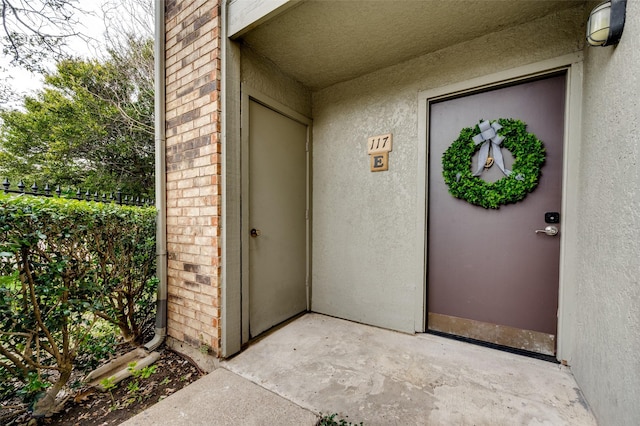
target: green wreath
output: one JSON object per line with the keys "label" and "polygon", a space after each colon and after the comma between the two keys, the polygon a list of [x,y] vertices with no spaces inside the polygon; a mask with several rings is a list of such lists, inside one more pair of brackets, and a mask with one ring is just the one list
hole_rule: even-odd
{"label": "green wreath", "polygon": [[534,135],[526,131],[526,124],[519,120],[502,118],[491,122],[492,126],[496,121],[502,128],[498,130],[497,134],[503,137],[501,147],[511,152],[514,157],[511,173],[496,182],[487,182],[477,176],[473,175],[471,168],[471,159],[476,151],[480,149],[483,144],[474,142],[473,138],[481,132],[478,125],[462,129],[459,136],[449,147],[442,156],[443,176],[451,194],[455,197],[485,208],[499,209],[500,205],[518,202],[535,189],[538,184],[542,166],[545,160],[545,150],[542,142]]}

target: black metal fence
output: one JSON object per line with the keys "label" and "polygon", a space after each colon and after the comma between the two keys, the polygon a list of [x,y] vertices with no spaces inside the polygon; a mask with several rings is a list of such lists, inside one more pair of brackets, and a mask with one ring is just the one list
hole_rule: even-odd
{"label": "black metal fence", "polygon": [[71,188],[64,190],[58,185],[53,190],[48,183],[41,190],[35,183],[28,189],[22,180],[14,187],[18,189],[11,189],[11,184],[7,177],[2,183],[3,189],[5,194],[12,193],[23,194],[35,196],[54,197],[80,200],[90,202],[115,203],[120,205],[141,206],[149,206],[154,205],[154,200],[150,198],[142,198],[138,196],[130,196],[122,193],[119,189],[114,193],[97,192],[99,191],[92,192],[88,190],[84,191],[80,189],[73,190]]}

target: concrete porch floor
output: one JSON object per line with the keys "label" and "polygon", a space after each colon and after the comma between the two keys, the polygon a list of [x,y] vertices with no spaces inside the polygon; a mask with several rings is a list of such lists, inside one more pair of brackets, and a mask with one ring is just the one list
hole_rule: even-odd
{"label": "concrete porch floor", "polygon": [[328,414],[338,413],[338,417],[366,425],[597,425],[569,369],[560,365],[427,334],[408,335],[312,313],[301,317],[254,343],[234,358],[221,362],[220,368],[128,421],[125,425],[173,424],[244,425],[249,424],[314,425],[318,413]]}

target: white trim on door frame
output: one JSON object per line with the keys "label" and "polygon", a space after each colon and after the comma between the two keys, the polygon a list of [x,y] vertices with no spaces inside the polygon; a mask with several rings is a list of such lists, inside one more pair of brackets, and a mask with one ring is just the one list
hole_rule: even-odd
{"label": "white trim on door frame", "polygon": [[418,169],[416,221],[416,246],[423,248],[416,253],[416,282],[423,284],[416,287],[414,314],[416,332],[424,332],[426,328],[427,216],[428,184],[428,156],[429,106],[431,102],[537,77],[563,70],[567,72],[564,147],[562,211],[561,224],[563,231],[560,253],[559,297],[558,312],[557,351],[556,358],[566,364],[571,364],[576,306],[575,294],[577,285],[575,278],[577,260],[574,255],[577,242],[577,191],[571,189],[577,187],[579,175],[583,65],[582,51],[567,55],[441,87],[423,91],[418,93]]}

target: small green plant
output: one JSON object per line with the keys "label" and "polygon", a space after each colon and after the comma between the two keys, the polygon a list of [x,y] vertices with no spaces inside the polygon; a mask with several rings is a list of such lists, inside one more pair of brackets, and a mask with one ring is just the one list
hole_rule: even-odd
{"label": "small green plant", "polygon": [[128,369],[131,373],[134,378],[139,379],[148,379],[151,375],[155,373],[157,369],[157,365],[153,365],[144,367],[140,369],[135,369],[137,363],[133,362],[128,365]]}
{"label": "small green plant", "polygon": [[112,375],[112,377],[106,378],[100,381],[101,386],[107,391],[111,391],[113,389],[117,386],[115,383],[115,379]]}
{"label": "small green plant", "polygon": [[136,380],[137,381],[132,381],[128,384],[127,388],[129,392],[134,394],[138,392],[140,390],[140,386],[138,381]]}
{"label": "small green plant", "polygon": [[353,423],[343,419],[336,420],[337,414],[338,413],[334,413],[330,415],[323,415],[320,412],[321,416],[316,425],[317,426],[362,426],[364,422],[357,423]]}
{"label": "small green plant", "polygon": [[141,402],[143,398],[141,394],[139,393],[140,391],[140,385],[138,380],[130,381],[127,387],[129,394],[129,396],[126,401],[125,406],[127,406],[135,402],[136,401]]}
{"label": "small green plant", "polygon": [[44,379],[39,375],[35,372],[30,372],[27,376],[27,380],[25,385],[16,393],[22,397],[23,401],[30,403],[42,392],[51,386],[51,384],[48,380]]}
{"label": "small green plant", "polygon": [[204,341],[204,338],[202,334],[200,336],[201,345],[200,343],[199,351],[204,355],[208,355],[211,349],[211,346]]}
{"label": "small green plant", "polygon": [[135,380],[130,381],[127,387],[129,395],[125,403],[125,407],[135,402],[142,402],[144,396],[141,392],[141,387],[140,380],[144,380],[148,379],[151,375],[155,373],[157,369],[157,365],[148,366],[138,369],[135,368],[137,364],[136,362],[132,362],[128,364],[128,370],[131,374]]}
{"label": "small green plant", "polygon": [[112,391],[117,386],[115,382],[115,378],[113,376],[104,379],[100,381],[100,385],[107,391],[109,392],[112,402],[115,406],[115,400]]}

